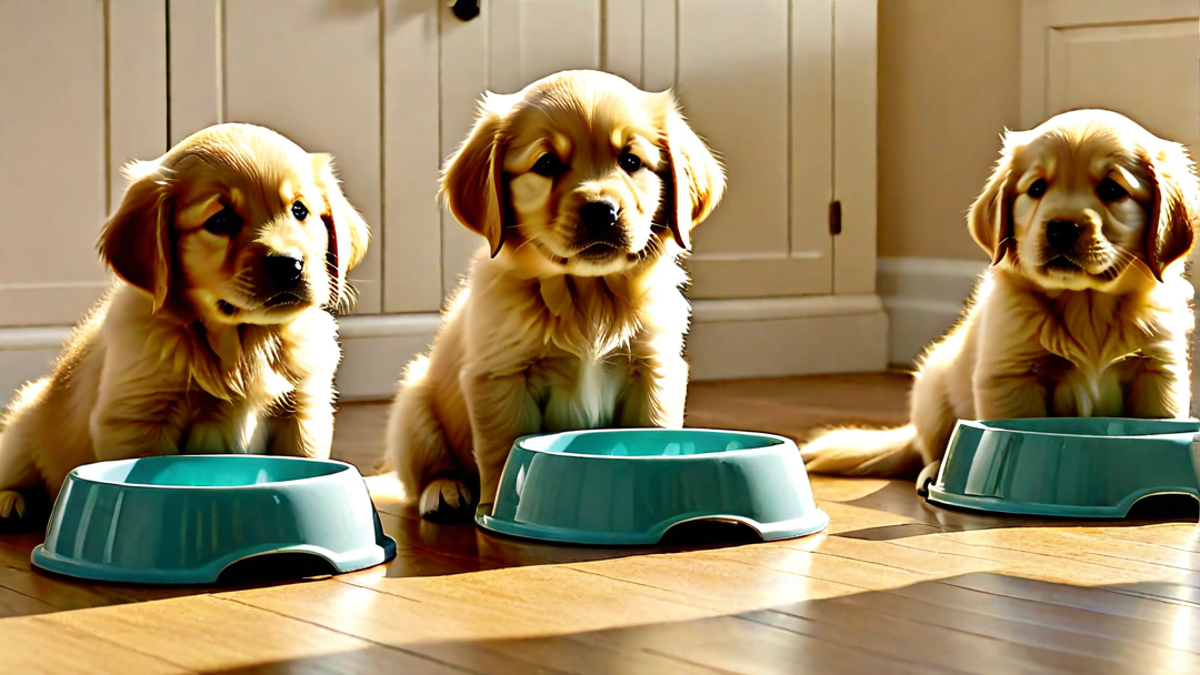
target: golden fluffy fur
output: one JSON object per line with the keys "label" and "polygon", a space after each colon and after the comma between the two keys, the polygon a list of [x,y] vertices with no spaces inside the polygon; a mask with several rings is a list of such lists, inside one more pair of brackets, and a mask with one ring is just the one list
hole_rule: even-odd
{"label": "golden fluffy fur", "polygon": [[133,162],[125,170],[131,182],[98,239],[98,252],[119,278],[75,330],[51,375],[23,386],[4,416],[0,438],[0,517],[20,516],[25,505],[17,489],[42,486],[54,497],[70,469],[85,463],[137,456],[185,453],[253,452],[328,457],[333,429],[333,375],[340,358],[335,321],[328,309],[349,298],[345,275],[364,256],[370,231],[340,190],[328,155],[310,154],[274,131],[250,125],[222,124],[197,132],[154,161]]}
{"label": "golden fluffy fur", "polygon": [[476,502],[485,510],[492,503],[502,468],[515,437],[536,432],[614,426],[682,426],[688,371],[681,353],[691,310],[681,290],[687,278],[678,261],[689,247],[691,229],[705,219],[723,196],[725,175],[717,160],[685,123],[670,92],[646,93],[615,76],[593,71],[567,71],[539,80],[515,95],[486,95],[473,131],[447,165],[441,191],[458,221],[487,240],[449,306],[430,353],[410,363],[391,411],[388,432],[389,457],[410,497],[420,496],[420,512],[430,518],[459,516]]}
{"label": "golden fluffy fur", "polygon": [[1104,110],[1080,110],[1057,115],[1031,131],[1006,133],[999,163],[968,215],[970,233],[992,259],[958,324],[921,358],[911,397],[911,424],[892,430],[839,429],[819,434],[801,450],[810,472],[850,475],[911,475],[922,471],[918,487],[935,476],[956,420],[1062,416],[1187,417],[1190,403],[1188,344],[1194,321],[1191,307],[1192,285],[1181,276],[1200,213],[1200,184],[1183,146],[1156,137],[1126,117]]}

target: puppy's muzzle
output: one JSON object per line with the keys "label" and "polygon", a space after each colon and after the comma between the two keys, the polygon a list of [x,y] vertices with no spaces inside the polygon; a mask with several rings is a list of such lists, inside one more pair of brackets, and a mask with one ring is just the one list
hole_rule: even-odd
{"label": "puppy's muzzle", "polygon": [[1052,220],[1046,225],[1045,236],[1047,244],[1056,252],[1062,254],[1069,253],[1074,247],[1078,240],[1083,228],[1075,222],[1063,220]]}
{"label": "puppy's muzzle", "polygon": [[628,233],[620,225],[620,212],[617,206],[605,199],[585,202],[578,210],[579,226],[576,238],[577,255],[582,259],[601,260],[606,259],[624,251],[629,245]]}

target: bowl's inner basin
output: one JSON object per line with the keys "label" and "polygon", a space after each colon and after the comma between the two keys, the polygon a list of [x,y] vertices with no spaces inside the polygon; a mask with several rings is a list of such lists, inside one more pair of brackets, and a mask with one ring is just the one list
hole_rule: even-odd
{"label": "bowl's inner basin", "polygon": [[768,436],[724,431],[649,429],[621,429],[556,433],[527,438],[521,443],[526,449],[542,452],[592,456],[627,457],[667,457],[701,455],[775,446],[782,444],[782,440]]}
{"label": "bowl's inner basin", "polygon": [[191,455],[186,456],[152,457],[85,465],[76,470],[80,478],[94,482],[163,487],[236,487],[292,481],[331,475],[349,469],[345,465],[320,460],[290,457],[238,455]]}
{"label": "bowl's inner basin", "polygon": [[1173,434],[1192,434],[1200,431],[1200,421],[1184,420],[1165,420],[1114,418],[1089,418],[1066,417],[1062,418],[1036,418],[986,421],[981,424],[987,427],[1015,431],[1082,436],[1116,437]]}

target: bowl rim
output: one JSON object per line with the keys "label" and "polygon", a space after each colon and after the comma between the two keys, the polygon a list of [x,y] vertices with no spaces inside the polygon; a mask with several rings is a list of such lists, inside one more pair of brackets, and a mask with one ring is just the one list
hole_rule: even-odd
{"label": "bowl rim", "polygon": [[[1047,417],[983,420],[974,420],[958,419],[957,424],[978,429],[983,432],[1020,434],[1058,438],[1099,439],[1112,441],[1130,439],[1141,439],[1145,441],[1162,440],[1178,441],[1182,437],[1193,438],[1200,434],[1200,419],[1189,418],[1169,419],[1152,419],[1121,417],[1098,416],[1085,418]],[[1050,421],[1060,421],[1064,419],[1077,419],[1118,421],[1126,421],[1151,424],[1162,423],[1178,424],[1185,423],[1195,423],[1198,429],[1191,431],[1178,431],[1138,434],[1106,435],[1099,434],[1054,432],[1031,429],[1014,429],[998,425],[1004,423],[1012,423]]]}
{"label": "bowl rim", "polygon": [[[710,461],[723,457],[773,453],[792,445],[792,450],[798,452],[792,439],[782,435],[762,432],[700,427],[686,427],[681,429],[657,427],[622,427],[620,428],[582,429],[538,433],[521,436],[514,440],[513,448],[541,455],[598,461],[676,462],[685,461]],[[695,433],[702,435],[718,433],[753,436],[776,441],[767,445],[745,448],[729,451],[668,456],[657,455],[631,456],[598,455],[570,452],[555,452],[528,446],[527,441],[533,439],[572,435],[642,432],[656,433],[661,431],[672,432]]]}
{"label": "bowl rim", "polygon": [[[230,453],[226,454],[164,455],[92,462],[73,468],[68,475],[68,480],[97,485],[111,486],[123,489],[172,492],[177,491],[217,491],[270,489],[285,485],[289,486],[325,480],[346,474],[350,469],[358,470],[353,465],[339,460],[280,455]],[[180,485],[159,485],[106,480],[81,474],[81,470],[85,470],[147,460],[154,461],[190,461],[194,458],[203,458],[209,461],[244,461],[249,458],[271,461],[285,461],[314,462],[336,466],[337,470],[324,474],[294,479],[242,485],[210,486]]]}

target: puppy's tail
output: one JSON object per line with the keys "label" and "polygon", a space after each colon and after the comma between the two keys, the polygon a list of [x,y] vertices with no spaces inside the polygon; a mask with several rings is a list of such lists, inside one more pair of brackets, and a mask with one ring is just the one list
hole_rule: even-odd
{"label": "puppy's tail", "polygon": [[916,429],[910,424],[899,428],[885,429],[841,428],[821,431],[801,447],[801,455],[809,473],[849,476],[897,477],[915,477],[922,469],[924,464],[916,445]]}

